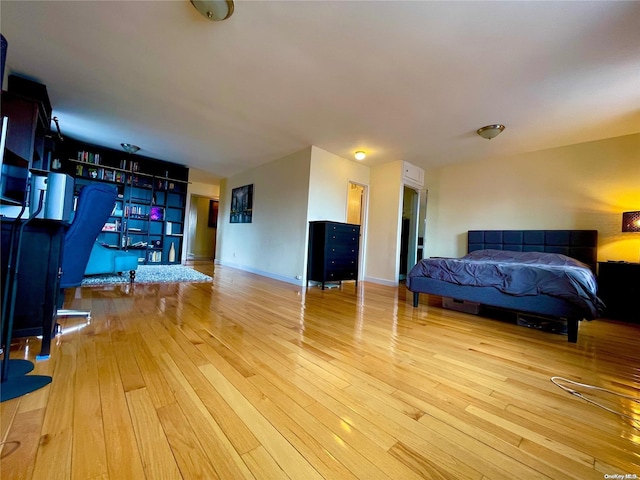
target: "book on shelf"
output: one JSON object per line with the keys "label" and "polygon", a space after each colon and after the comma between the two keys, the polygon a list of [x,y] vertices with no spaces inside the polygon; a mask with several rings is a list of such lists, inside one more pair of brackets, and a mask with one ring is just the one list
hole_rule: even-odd
{"label": "book on shelf", "polygon": [[101,157],[99,153],[90,152],[86,151],[79,151],[77,156],[77,160],[82,162],[94,164],[100,164],[101,160]]}

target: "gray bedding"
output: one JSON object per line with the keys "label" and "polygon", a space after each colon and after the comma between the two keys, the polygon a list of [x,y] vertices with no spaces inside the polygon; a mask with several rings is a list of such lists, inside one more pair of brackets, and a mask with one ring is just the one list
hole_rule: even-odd
{"label": "gray bedding", "polygon": [[597,285],[595,277],[588,266],[572,258],[559,254],[536,252],[519,252],[499,250],[477,250],[458,259],[444,258],[431,258],[422,260],[416,264],[407,276],[407,288],[411,289],[411,282],[414,277],[427,277],[460,285],[493,287],[504,293],[519,296],[544,294],[562,298],[578,306],[585,311],[585,316],[590,319],[598,318],[604,310],[604,305],[597,295]]}

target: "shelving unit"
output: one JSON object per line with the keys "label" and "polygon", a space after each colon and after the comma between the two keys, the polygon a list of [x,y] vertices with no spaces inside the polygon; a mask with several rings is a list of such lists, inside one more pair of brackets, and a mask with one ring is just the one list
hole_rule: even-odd
{"label": "shelving unit", "polygon": [[137,252],[140,264],[169,264],[180,263],[184,228],[185,201],[188,182],[188,168],[180,165],[109,149],[71,140],[65,140],[66,156],[67,160],[62,163],[62,168],[76,178],[76,190],[91,182],[104,182],[115,184],[118,189],[118,197],[111,215],[98,239],[103,244],[113,248]]}

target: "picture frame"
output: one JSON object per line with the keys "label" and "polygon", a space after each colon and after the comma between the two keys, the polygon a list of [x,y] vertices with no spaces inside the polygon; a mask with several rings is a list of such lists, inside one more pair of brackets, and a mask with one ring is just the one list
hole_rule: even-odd
{"label": "picture frame", "polygon": [[230,215],[230,223],[252,223],[253,191],[253,184],[249,184],[241,187],[233,188],[232,191]]}

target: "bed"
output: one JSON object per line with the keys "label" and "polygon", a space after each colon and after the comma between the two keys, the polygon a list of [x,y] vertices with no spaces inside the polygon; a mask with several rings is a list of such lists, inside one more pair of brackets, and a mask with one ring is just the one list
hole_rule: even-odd
{"label": "bed", "polygon": [[419,261],[408,274],[406,287],[413,293],[413,306],[418,307],[420,292],[466,302],[559,320],[567,321],[568,342],[577,342],[579,321],[597,319],[605,307],[596,294],[597,286],[594,274],[597,262],[597,230],[472,230],[467,232],[468,242],[468,254],[461,258],[430,258]]}

